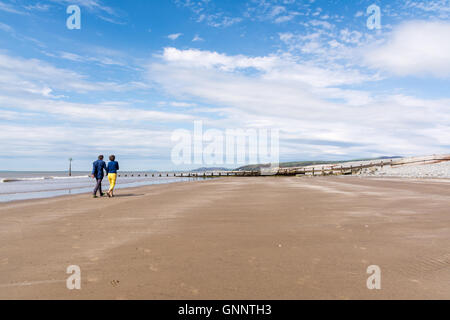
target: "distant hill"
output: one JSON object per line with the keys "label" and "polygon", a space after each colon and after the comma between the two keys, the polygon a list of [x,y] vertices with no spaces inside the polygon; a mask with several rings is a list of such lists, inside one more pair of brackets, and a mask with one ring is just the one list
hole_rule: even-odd
{"label": "distant hill", "polygon": [[[397,159],[403,157],[397,156],[393,156],[391,157],[387,156],[383,156],[383,157],[363,159],[359,159],[339,161],[300,161],[288,162],[280,163],[279,166],[284,168],[297,167],[304,167],[314,165],[322,165],[339,163],[343,163],[357,161],[383,160],[386,159]],[[269,167],[271,165],[263,164],[256,164],[254,165],[249,165],[241,167],[236,169],[238,171],[245,171],[258,170],[261,168]]]}

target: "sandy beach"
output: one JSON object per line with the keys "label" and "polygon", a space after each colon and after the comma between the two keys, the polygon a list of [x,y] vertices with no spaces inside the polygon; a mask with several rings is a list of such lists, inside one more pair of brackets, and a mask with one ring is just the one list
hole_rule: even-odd
{"label": "sandy beach", "polygon": [[[88,194],[0,204],[0,299],[450,299],[450,180],[361,177],[249,177],[245,178],[225,178],[203,181],[150,186],[119,191],[116,199],[92,199]],[[82,290],[67,290],[66,285],[66,270],[71,264],[81,267]],[[379,265],[382,273],[382,290],[367,290],[367,267],[371,265]]]}

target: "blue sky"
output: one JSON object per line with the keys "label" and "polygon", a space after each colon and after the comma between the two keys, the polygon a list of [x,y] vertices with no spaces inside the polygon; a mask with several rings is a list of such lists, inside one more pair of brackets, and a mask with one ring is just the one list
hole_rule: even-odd
{"label": "blue sky", "polygon": [[[205,127],[221,130],[240,128],[280,129],[280,161],[319,159],[335,160],[392,155],[420,155],[449,152],[450,143],[450,0],[412,1],[341,1],[249,0],[245,1],[183,0],[108,0],[54,0],[46,1],[0,0],[0,170],[65,170],[68,157],[75,158],[74,169],[87,170],[97,154],[115,153],[127,170],[182,169],[171,162],[172,134],[177,129],[192,130],[194,121],[203,121]],[[67,7],[75,4],[81,8],[81,30],[70,30],[66,27]],[[369,29],[367,9],[373,3],[381,8],[381,29]]]}

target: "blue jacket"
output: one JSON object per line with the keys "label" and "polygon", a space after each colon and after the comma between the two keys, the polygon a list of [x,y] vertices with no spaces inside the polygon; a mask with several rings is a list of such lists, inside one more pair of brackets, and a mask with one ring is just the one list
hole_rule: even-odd
{"label": "blue jacket", "polygon": [[94,177],[98,179],[102,179],[104,176],[104,169],[106,172],[106,163],[102,160],[98,160],[94,162],[93,165],[92,175],[94,175]]}
{"label": "blue jacket", "polygon": [[108,164],[107,169],[106,169],[108,174],[116,174],[119,169],[119,163],[116,161],[110,161]]}

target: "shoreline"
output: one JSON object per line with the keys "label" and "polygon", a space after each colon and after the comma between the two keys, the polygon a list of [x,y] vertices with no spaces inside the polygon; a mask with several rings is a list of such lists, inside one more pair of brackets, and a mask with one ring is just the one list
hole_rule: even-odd
{"label": "shoreline", "polygon": [[[81,195],[0,204],[0,239],[4,245],[0,247],[0,299],[220,299],[286,299],[447,299],[450,295],[450,218],[448,214],[450,195],[446,182],[406,181],[402,179],[387,180],[359,177],[318,177],[305,179],[294,177],[260,177],[240,179],[224,177],[195,183],[186,182],[131,188],[116,198],[94,199]],[[82,290],[68,290],[65,285],[66,268],[71,265],[79,265],[82,273]],[[382,271],[382,290],[368,290],[366,268],[371,265],[379,265]]]}
{"label": "shoreline", "polygon": [[[25,191],[6,193],[0,193],[0,203],[7,203],[19,201],[42,199],[49,199],[59,197],[92,193],[94,187],[94,183],[93,186],[85,187],[86,186],[69,188],[65,187],[61,187],[57,189],[32,191]],[[120,183],[116,185],[116,190],[125,190],[133,188],[137,188],[154,185],[160,185],[183,182],[194,182],[197,180],[205,180],[201,178],[186,177],[182,178],[179,177],[169,178],[164,177],[162,181],[138,181],[120,184]],[[20,199],[4,200],[1,197],[10,198],[18,198]],[[107,188],[107,183],[102,187]],[[8,183],[14,183],[13,181]]]}
{"label": "shoreline", "polygon": [[[5,206],[12,204],[19,204],[23,203],[34,204],[34,202],[42,202],[44,203],[50,200],[70,200],[76,197],[83,199],[91,199],[92,191],[89,192],[77,193],[38,198],[25,199],[21,200],[16,200],[0,202],[0,209]],[[117,188],[116,191],[117,197],[121,197],[120,192],[124,191],[135,192],[139,192],[140,189],[144,190],[148,188],[153,187],[164,186],[172,184],[182,184],[200,182],[206,179],[198,179],[198,181],[179,181],[166,183],[150,184],[141,186],[137,186],[121,188]],[[98,197],[97,200],[102,199],[111,199],[106,197]],[[91,200],[96,200],[95,198]]]}
{"label": "shoreline", "polygon": [[[14,193],[4,195],[26,194],[35,193],[49,193],[66,192],[70,194],[56,195],[24,199],[0,201],[0,206],[3,204],[7,204],[24,202],[36,200],[44,200],[60,198],[68,198],[81,195],[90,195],[92,191],[85,191],[89,188],[78,188],[84,190],[80,192],[69,193],[73,190],[61,189],[44,191],[28,192],[27,191]],[[403,181],[430,182],[435,182],[450,183],[450,177],[423,177],[378,175],[354,175],[350,177],[371,180],[392,181],[405,180]],[[136,186],[122,187],[118,184],[116,188],[116,193],[122,190],[126,190],[144,188],[151,186],[156,186],[169,184],[188,183],[203,181],[214,179],[222,179],[226,178],[237,179],[248,179],[248,177],[224,177],[205,178],[201,177],[186,177],[182,178],[178,177],[174,178],[174,180],[182,179],[186,181],[178,181],[159,183],[152,183]],[[308,179],[327,178],[327,176],[298,176],[297,179]],[[270,177],[275,178],[286,178],[286,176],[260,176],[259,179],[262,179]],[[350,176],[334,176],[338,179],[346,179]]]}

